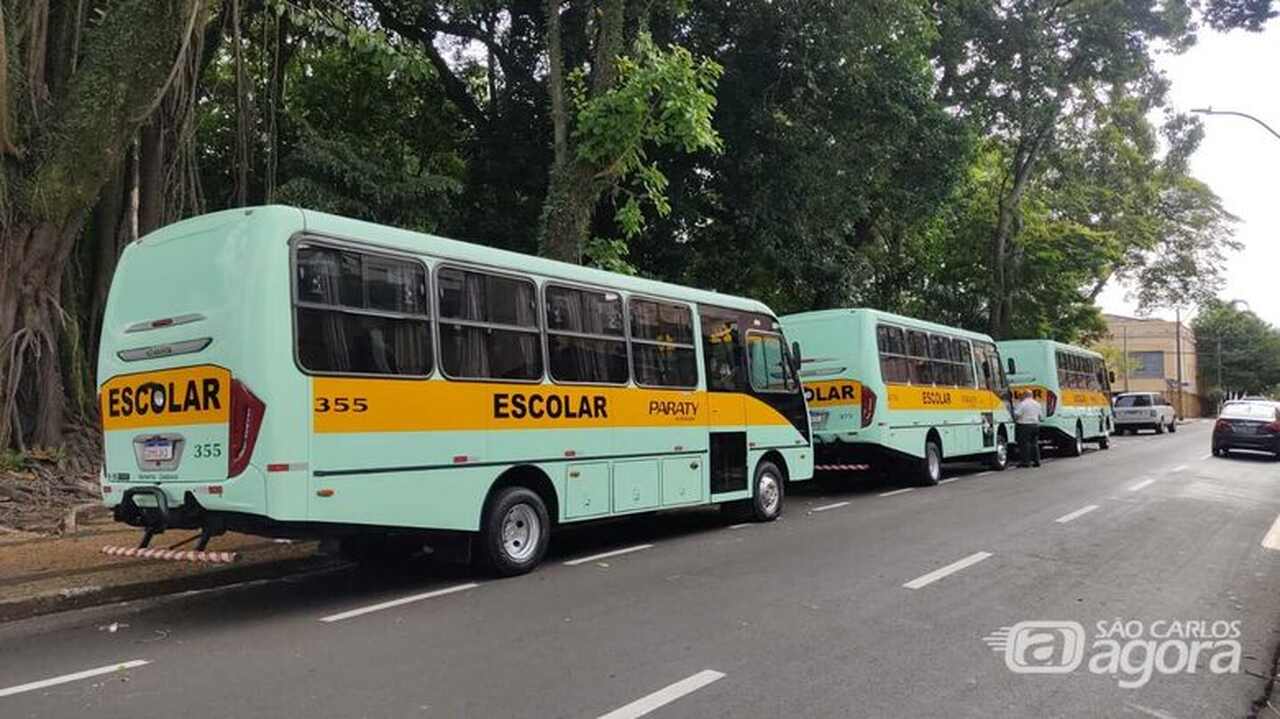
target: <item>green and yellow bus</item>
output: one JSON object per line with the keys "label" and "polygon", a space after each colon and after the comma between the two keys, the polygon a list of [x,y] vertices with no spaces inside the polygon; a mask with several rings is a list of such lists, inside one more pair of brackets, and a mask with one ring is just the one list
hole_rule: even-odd
{"label": "green and yellow bus", "polygon": [[1110,375],[1100,354],[1081,347],[1048,340],[1011,340],[998,343],[999,350],[1008,363],[1008,374],[1015,396],[1029,390],[1040,402],[1046,413],[1041,425],[1041,439],[1052,442],[1061,452],[1071,456],[1081,456],[1085,442],[1096,442],[1101,449],[1109,449],[1109,438],[1114,428],[1114,417],[1110,397]]}
{"label": "green and yellow bus", "polygon": [[1013,435],[1008,388],[996,344],[987,335],[870,309],[835,309],[784,316],[782,325],[804,354],[801,376],[810,408],[817,469],[836,472],[863,467],[879,470],[902,467],[916,483],[930,485],[939,483],[943,461],[979,459],[1002,471],[1008,464],[1008,447]]}
{"label": "green and yellow bus", "polygon": [[540,563],[555,525],[718,502],[764,522],[780,515],[785,483],[813,476],[808,417],[795,359],[770,308],[756,301],[676,286],[294,208],[274,206],[214,213],[168,226],[126,247],[107,304],[98,371],[105,451],[102,491],[117,520],[146,529],[142,544],[166,528],[202,529],[201,543],[227,529],[268,536],[333,538],[355,554],[417,542],[461,549],[499,575],[523,573]]}

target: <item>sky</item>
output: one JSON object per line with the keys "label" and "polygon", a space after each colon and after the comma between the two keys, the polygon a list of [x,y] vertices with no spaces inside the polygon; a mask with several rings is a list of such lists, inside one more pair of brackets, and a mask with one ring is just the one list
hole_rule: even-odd
{"label": "sky", "polygon": [[[1229,256],[1225,269],[1226,285],[1221,295],[1224,300],[1242,299],[1263,319],[1280,327],[1280,140],[1247,119],[1230,116],[1202,116],[1206,136],[1191,162],[1191,174],[1208,184],[1222,199],[1226,209],[1239,218],[1235,238],[1245,245],[1242,250]],[[1237,31],[1227,34],[1203,31],[1196,46],[1182,54],[1164,56],[1159,64],[1171,81],[1170,106],[1179,112],[1209,106],[1219,110],[1232,110],[1252,114],[1280,132],[1280,19],[1275,19],[1260,34]],[[1127,297],[1127,288],[1112,284],[1097,300],[1105,312],[1133,315],[1135,303]],[[1173,311],[1158,310],[1149,316],[1173,318]]]}

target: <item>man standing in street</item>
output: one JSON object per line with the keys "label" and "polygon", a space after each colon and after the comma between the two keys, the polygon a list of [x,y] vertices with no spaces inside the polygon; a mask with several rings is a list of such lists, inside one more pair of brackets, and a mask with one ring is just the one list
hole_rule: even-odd
{"label": "man standing in street", "polygon": [[1014,407],[1016,437],[1019,447],[1020,467],[1032,466],[1039,467],[1041,463],[1040,459],[1039,436],[1040,424],[1043,413],[1040,403],[1036,400],[1031,391],[1023,391],[1022,397]]}

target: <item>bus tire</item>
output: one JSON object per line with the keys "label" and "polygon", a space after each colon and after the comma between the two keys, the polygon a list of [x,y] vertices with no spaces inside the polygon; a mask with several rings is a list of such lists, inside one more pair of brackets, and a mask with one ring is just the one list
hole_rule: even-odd
{"label": "bus tire", "polygon": [[1068,443],[1064,448],[1065,454],[1070,457],[1078,457],[1082,455],[1084,442],[1082,425],[1077,421],[1073,440]]}
{"label": "bus tire", "polygon": [[489,501],[482,520],[476,559],[481,568],[502,577],[524,574],[535,568],[544,557],[548,546],[551,524],[545,504],[538,494],[525,487],[513,486],[500,489]]}
{"label": "bus tire", "polygon": [[781,514],[784,497],[784,476],[780,469],[771,461],[765,460],[757,464],[753,485],[753,496],[750,507],[752,520],[758,522],[768,522],[776,520]]}
{"label": "bus tire", "polygon": [[1171,433],[1176,433],[1177,429],[1177,421],[1176,417],[1171,420],[1168,431]]}
{"label": "bus tire", "polygon": [[914,462],[916,466],[914,472],[917,483],[921,486],[935,486],[941,481],[942,449],[938,439],[931,437],[926,439],[924,457]]}
{"label": "bus tire", "polygon": [[996,440],[996,449],[988,460],[987,464],[992,470],[999,471],[1003,471],[1008,467],[1009,459],[1009,449],[1007,435],[1002,427],[997,433]]}
{"label": "bus tire", "polygon": [[1109,435],[1104,432],[1100,437],[1098,441],[1098,445],[1101,450],[1106,450],[1110,448],[1110,439]]}

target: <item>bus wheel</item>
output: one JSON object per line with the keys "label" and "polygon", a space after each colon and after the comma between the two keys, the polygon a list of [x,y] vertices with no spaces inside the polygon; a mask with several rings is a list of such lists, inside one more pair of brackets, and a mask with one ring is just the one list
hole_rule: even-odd
{"label": "bus wheel", "polygon": [[540,563],[547,550],[550,528],[549,514],[542,500],[535,492],[523,487],[509,487],[499,491],[490,501],[481,525],[480,548],[477,558],[484,568],[500,576],[513,576],[529,572]]}
{"label": "bus wheel", "polygon": [[1110,445],[1110,439],[1108,434],[1104,432],[1098,440],[1098,445],[1101,450],[1105,450],[1109,449]]}
{"label": "bus wheel", "polygon": [[1002,431],[997,433],[995,451],[987,462],[993,470],[1002,471],[1007,468],[1009,456],[1008,451],[1008,443],[1006,434]]}
{"label": "bus wheel", "polygon": [[1074,457],[1080,457],[1083,453],[1083,447],[1084,443],[1083,432],[1081,425],[1077,423],[1073,440],[1065,447],[1067,456]]}
{"label": "bus wheel", "polygon": [[1171,433],[1175,433],[1177,430],[1177,421],[1176,417],[1171,420],[1168,430]]}
{"label": "bus wheel", "polygon": [[938,484],[941,479],[942,451],[939,443],[934,439],[927,439],[925,445],[925,452],[924,457],[917,461],[917,468],[916,472],[918,483],[923,486],[933,486]]}
{"label": "bus wheel", "polygon": [[780,516],[783,504],[784,490],[783,475],[776,465],[769,461],[762,461],[758,466],[755,474],[754,495],[751,506],[751,516],[754,521],[763,522],[773,521]]}

